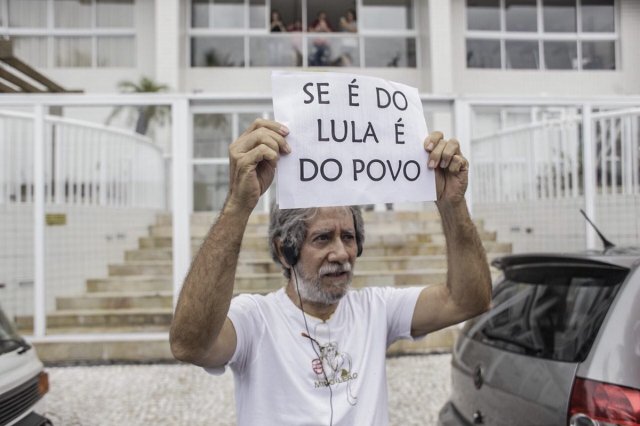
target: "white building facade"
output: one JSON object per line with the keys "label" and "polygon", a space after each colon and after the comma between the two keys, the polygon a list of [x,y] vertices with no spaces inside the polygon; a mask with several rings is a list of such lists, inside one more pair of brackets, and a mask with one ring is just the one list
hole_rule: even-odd
{"label": "white building facade", "polygon": [[[14,40],[16,55],[68,88],[79,88],[91,93],[115,93],[119,81],[146,75],[180,93],[269,94],[271,68],[322,69],[340,67],[340,71],[362,73],[396,80],[418,87],[421,93],[444,95],[546,95],[550,96],[623,95],[640,94],[639,57],[635,44],[640,37],[640,4],[632,0],[363,0],[352,1],[322,0],[1,0],[0,5],[1,34]],[[350,9],[356,12],[357,31],[341,31],[340,18]],[[311,32],[318,12],[325,12],[332,32]],[[282,23],[291,32],[271,32],[269,19],[273,10],[279,13]]]}
{"label": "white building facade", "polygon": [[[422,95],[428,127],[459,136],[472,163],[471,196],[474,215],[485,220],[487,228],[497,230],[499,239],[513,241],[515,251],[580,249],[595,246],[577,210],[586,207],[614,243],[637,244],[640,239],[640,69],[640,1],[633,0],[0,0],[0,34],[13,40],[14,54],[66,88],[84,90],[83,99],[59,97],[64,117],[103,123],[112,110],[105,98],[118,92],[121,81],[137,82],[143,75],[169,87],[169,94],[158,103],[172,108],[172,123],[154,127],[150,135],[174,167],[166,172],[167,199],[189,208],[173,216],[188,236],[188,212],[220,210],[228,182],[227,147],[255,117],[271,117],[271,70],[276,69],[348,72],[387,78],[417,87]],[[0,264],[9,287],[31,282],[31,244],[14,232],[15,227],[29,228],[32,198],[25,197],[26,211],[3,204],[0,190],[0,213],[7,219],[0,235],[15,235],[16,245],[0,249]],[[142,206],[123,196],[117,215],[107,214],[114,222],[104,225],[108,243],[91,240],[77,246],[105,245],[96,258],[115,258],[123,248],[131,248],[160,208]],[[85,209],[95,194],[104,194],[95,188],[76,199],[67,212],[82,211],[84,227],[75,231],[77,242],[92,229],[95,212]],[[61,293],[69,289],[68,271],[76,259],[66,252],[57,264]],[[13,153],[9,131],[17,127],[0,117],[0,153]],[[181,240],[186,249],[173,272],[177,286],[189,260],[189,238]],[[95,277],[101,267],[95,265],[72,279],[79,290],[87,277]],[[71,172],[79,187],[97,173],[97,166],[83,175]],[[51,184],[42,200],[49,213],[49,201],[62,194]],[[320,13],[324,13],[330,32],[313,31]],[[188,191],[176,194],[176,163]],[[40,117],[45,135],[57,119]],[[98,148],[82,157],[100,163]],[[81,143],[86,126],[78,124],[77,143]],[[283,25],[271,31],[275,11]],[[340,18],[355,15],[355,24],[345,25]],[[19,98],[20,107],[30,112],[29,102]],[[122,188],[136,187],[131,179],[122,181]],[[47,233],[51,238],[59,229],[48,227]],[[10,181],[6,166],[0,177]],[[18,268],[14,258],[27,259]],[[188,150],[174,150],[186,142]],[[138,209],[124,212],[123,205]],[[155,162],[163,157],[152,153]]]}

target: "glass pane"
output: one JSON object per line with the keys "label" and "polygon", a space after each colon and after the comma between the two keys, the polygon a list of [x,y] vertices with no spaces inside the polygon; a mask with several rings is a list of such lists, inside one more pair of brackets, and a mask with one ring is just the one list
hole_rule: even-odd
{"label": "glass pane", "polygon": [[47,26],[47,6],[45,1],[39,0],[8,0],[9,18],[9,27],[16,27],[42,28]]}
{"label": "glass pane", "polygon": [[250,66],[271,66],[298,67],[302,66],[302,35],[298,33],[290,35],[283,34],[279,35],[252,37],[250,39]]}
{"label": "glass pane", "polygon": [[229,165],[194,165],[193,175],[194,185],[193,198],[194,196],[194,211],[220,211],[225,201],[229,185]]}
{"label": "glass pane", "polygon": [[500,51],[500,42],[497,40],[486,40],[468,39],[466,43],[467,59],[467,68],[501,68]]}
{"label": "glass pane", "polygon": [[272,119],[272,114],[268,112],[262,111],[255,111],[257,112],[245,113],[238,113],[238,125],[237,134],[239,135],[243,133],[255,120],[259,118],[263,118]]}
{"label": "glass pane", "polygon": [[45,37],[12,37],[14,53],[16,57],[17,57],[28,64],[34,67],[47,67],[47,41]]}
{"label": "glass pane", "polygon": [[135,13],[133,0],[97,0],[97,27],[124,28],[134,28],[134,17]]}
{"label": "glass pane", "polygon": [[613,70],[615,69],[615,42],[611,41],[596,41],[592,42],[582,42],[583,69],[590,69]]}
{"label": "glass pane", "polygon": [[[298,32],[302,31],[302,4],[300,0],[270,0],[271,8],[270,13],[276,12],[280,17],[280,19],[288,32]],[[307,21],[311,22],[312,20]]]}
{"label": "glass pane", "polygon": [[250,0],[249,7],[249,18],[250,28],[266,28],[266,7],[265,0]]}
{"label": "glass pane", "polygon": [[577,32],[576,19],[576,0],[544,0],[543,7],[544,32]]}
{"label": "glass pane", "polygon": [[98,67],[135,67],[136,63],[135,58],[137,56],[131,53],[135,51],[135,41],[134,37],[99,37],[97,41],[98,45]]}
{"label": "glass pane", "polygon": [[537,31],[537,21],[536,0],[505,0],[506,16],[506,31]]}
{"label": "glass pane", "polygon": [[232,114],[194,114],[194,149],[193,147],[194,158],[228,158],[228,148],[233,139],[232,126]]}
{"label": "glass pane", "polygon": [[244,28],[244,0],[214,0],[211,6],[212,20],[211,27],[216,28]]}
{"label": "glass pane", "polygon": [[467,28],[470,30],[483,30],[500,31],[500,0],[467,0]]}
{"label": "glass pane", "polygon": [[365,67],[393,67],[416,68],[416,54],[415,39],[411,38],[396,38],[368,37],[365,41]]}
{"label": "glass pane", "polygon": [[412,0],[363,0],[363,6],[360,13],[363,28],[374,30],[399,30],[414,29],[414,23],[413,4]]}
{"label": "glass pane", "polygon": [[193,37],[191,43],[191,65],[194,67],[240,67],[244,66],[244,43],[242,37]]}
{"label": "glass pane", "polygon": [[192,7],[191,8],[191,19],[193,28],[204,28],[209,27],[209,0],[191,0]]}
{"label": "glass pane", "polygon": [[91,67],[92,63],[92,57],[91,38],[87,37],[60,37],[55,39],[55,67]]}
{"label": "glass pane", "polygon": [[545,63],[546,69],[554,70],[557,69],[578,69],[577,52],[577,41],[550,41],[548,42],[544,42],[544,47]]}
{"label": "glass pane", "polygon": [[53,3],[54,7],[54,26],[57,28],[92,28],[92,3],[84,0],[57,0]]}
{"label": "glass pane", "polygon": [[561,266],[538,265],[520,268],[495,287],[491,312],[467,323],[462,331],[466,334],[473,332],[471,337],[491,346],[540,358],[571,362],[580,362],[586,357],[620,285],[628,272],[624,270],[607,269],[601,270],[583,266]]}
{"label": "glass pane", "polygon": [[506,69],[539,69],[539,50],[537,41],[508,41],[505,42],[506,54]]}
{"label": "glass pane", "polygon": [[308,39],[308,49],[309,55],[308,62],[309,66],[359,67],[359,46],[357,37],[318,37]]}
{"label": "glass pane", "polygon": [[582,0],[582,5],[581,9],[582,17],[582,31],[587,32],[615,32],[614,4],[614,0]]}

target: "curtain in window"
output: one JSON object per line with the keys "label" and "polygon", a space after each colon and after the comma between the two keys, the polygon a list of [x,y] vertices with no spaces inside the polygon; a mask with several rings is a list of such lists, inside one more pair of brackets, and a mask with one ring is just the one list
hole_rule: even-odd
{"label": "curtain in window", "polygon": [[136,54],[134,37],[98,37],[98,67],[135,67],[135,52]]}
{"label": "curtain in window", "polygon": [[45,37],[12,37],[13,47],[15,56],[33,67],[47,67],[47,41]]}
{"label": "curtain in window", "polygon": [[133,0],[97,0],[97,27],[118,28],[134,28],[134,5]]}
{"label": "curtain in window", "polygon": [[46,27],[47,6],[45,0],[8,0],[9,18],[9,27],[17,27],[40,28]]}
{"label": "curtain in window", "polygon": [[92,58],[91,37],[60,37],[55,39],[55,65],[58,67],[92,67]]}
{"label": "curtain in window", "polygon": [[54,3],[54,27],[59,28],[92,28],[92,3],[84,0],[56,0]]}

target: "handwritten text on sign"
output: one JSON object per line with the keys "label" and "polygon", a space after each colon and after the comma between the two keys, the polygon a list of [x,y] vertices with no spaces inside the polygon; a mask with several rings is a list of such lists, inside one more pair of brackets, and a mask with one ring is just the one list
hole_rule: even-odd
{"label": "handwritten text on sign", "polygon": [[427,129],[418,92],[415,88],[377,78],[339,73],[305,73],[273,72],[272,77],[273,102],[275,119],[291,129],[287,140],[293,152],[282,156],[278,165],[277,200],[281,208],[293,208],[417,201],[427,201],[436,199],[434,172],[426,167],[428,157],[423,147]]}

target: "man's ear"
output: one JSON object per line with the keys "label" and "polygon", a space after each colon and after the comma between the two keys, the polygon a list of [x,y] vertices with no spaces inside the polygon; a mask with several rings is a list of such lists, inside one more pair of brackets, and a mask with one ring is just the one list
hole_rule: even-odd
{"label": "man's ear", "polygon": [[283,253],[283,247],[282,249],[283,244],[281,239],[277,237],[274,237],[274,244],[278,258],[281,264],[286,268],[290,269],[291,267],[287,261]]}

